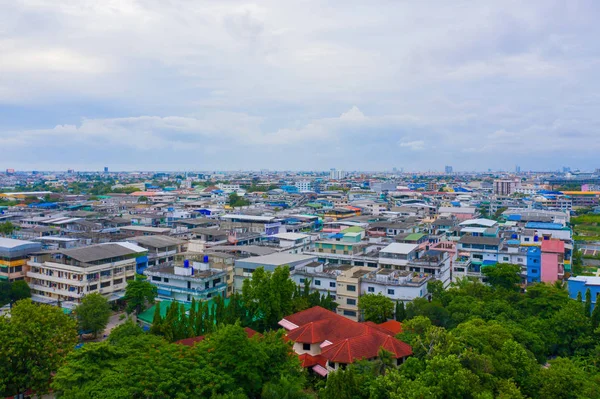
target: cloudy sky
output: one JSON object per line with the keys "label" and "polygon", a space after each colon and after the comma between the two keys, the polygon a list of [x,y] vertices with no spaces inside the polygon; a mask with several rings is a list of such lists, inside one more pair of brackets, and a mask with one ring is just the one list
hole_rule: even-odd
{"label": "cloudy sky", "polygon": [[441,170],[447,164],[458,170],[515,169],[557,169],[565,165],[589,170],[600,166],[600,24],[600,2],[593,0],[406,1],[402,0],[264,0],[253,2],[230,0],[0,0],[0,168],[97,170],[106,165],[112,170],[201,170],[268,169],[321,170],[332,168],[355,170]]}

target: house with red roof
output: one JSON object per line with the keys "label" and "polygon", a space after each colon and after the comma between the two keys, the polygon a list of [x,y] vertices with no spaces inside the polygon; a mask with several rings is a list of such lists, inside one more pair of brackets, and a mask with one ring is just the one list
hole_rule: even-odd
{"label": "house with red roof", "polygon": [[298,354],[303,367],[307,368],[324,377],[330,372],[359,360],[376,360],[381,347],[391,353],[397,365],[402,364],[407,357],[412,355],[412,348],[407,344],[395,338],[396,334],[402,331],[401,323],[394,321],[389,321],[378,325],[372,322],[360,323],[349,319],[321,307],[318,306],[287,316],[278,323],[287,331],[287,339],[293,342],[293,349]]}

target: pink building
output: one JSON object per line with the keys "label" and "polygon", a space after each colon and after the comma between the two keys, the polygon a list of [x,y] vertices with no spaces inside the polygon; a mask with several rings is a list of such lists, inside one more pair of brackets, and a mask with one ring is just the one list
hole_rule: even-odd
{"label": "pink building", "polygon": [[543,240],[541,247],[541,282],[553,282],[558,280],[562,280],[564,273],[564,242],[559,240]]}

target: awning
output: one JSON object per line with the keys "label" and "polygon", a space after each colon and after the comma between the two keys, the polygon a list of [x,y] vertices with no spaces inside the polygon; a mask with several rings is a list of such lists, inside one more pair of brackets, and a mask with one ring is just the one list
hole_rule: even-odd
{"label": "awning", "polygon": [[320,365],[315,365],[312,369],[314,372],[324,377],[328,375],[328,370]]}

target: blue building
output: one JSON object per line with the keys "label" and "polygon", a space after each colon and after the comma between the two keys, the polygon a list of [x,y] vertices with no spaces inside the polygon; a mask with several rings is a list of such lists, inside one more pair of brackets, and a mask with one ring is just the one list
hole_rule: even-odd
{"label": "blue building", "polygon": [[600,293],[600,277],[590,276],[578,276],[576,277],[572,277],[568,279],[568,290],[570,298],[575,299],[577,298],[578,293],[581,293],[582,300],[585,301],[585,297],[587,289],[589,288],[591,293],[592,303],[592,308],[596,305],[597,297]]}
{"label": "blue building", "polygon": [[527,251],[527,283],[532,283],[540,281],[541,273],[541,251],[540,247],[534,246],[536,247],[529,247]]}

